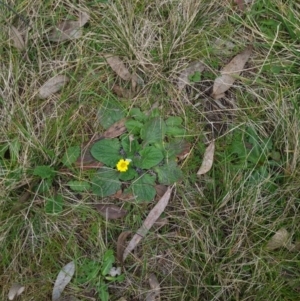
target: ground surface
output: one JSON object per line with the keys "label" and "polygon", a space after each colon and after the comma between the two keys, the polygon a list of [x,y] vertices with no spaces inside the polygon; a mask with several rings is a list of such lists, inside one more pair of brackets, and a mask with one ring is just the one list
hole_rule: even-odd
{"label": "ground surface", "polygon": [[[126,261],[124,271],[125,281],[109,286],[110,299],[143,300],[150,289],[148,277],[153,272],[160,282],[160,300],[274,300],[299,300],[300,280],[300,264],[298,251],[299,231],[299,199],[300,65],[300,6],[297,1],[253,0],[244,5],[226,1],[194,0],[106,1],[4,1],[0,3],[1,12],[0,99],[0,270],[1,300],[6,300],[9,289],[14,281],[26,287],[19,300],[51,300],[53,285],[60,269],[71,260],[80,265],[85,258],[101,263],[105,249],[116,251],[117,235],[126,230],[137,231],[154,204],[114,201],[116,205],[123,206],[130,213],[123,219],[108,222],[89,205],[96,202],[113,203],[108,199],[100,199],[91,193],[73,193],[66,181],[83,179],[95,170],[83,171],[76,167],[67,172],[60,172],[62,158],[69,147],[82,144],[103,131],[97,113],[104,101],[112,99],[121,103],[127,113],[132,106],[147,111],[157,102],[164,117],[175,115],[184,118],[186,138],[192,145],[190,154],[180,163],[185,176],[175,187],[169,205],[164,213],[169,223],[159,229],[153,228],[137,249],[135,254]],[[210,98],[213,81],[229,61],[249,45],[253,45],[253,51],[240,76],[220,100]],[[104,54],[118,55],[130,72],[138,74],[142,82],[137,93],[118,96],[112,91],[113,85],[130,90],[130,84],[116,75],[104,58]],[[63,20],[76,20],[82,11],[90,15],[80,38],[54,42],[49,40],[49,31]],[[82,285],[76,275],[66,289],[66,294],[75,296],[80,300],[100,300],[98,296],[91,297],[86,294],[98,284],[93,275],[88,283]],[[201,75],[179,92],[177,85],[178,76],[192,61],[200,61],[206,66]],[[61,91],[43,99],[38,98],[39,88],[49,79],[58,74],[68,76],[70,80]],[[35,189],[34,167],[49,165],[58,172],[50,188]],[[206,146],[214,137],[216,145],[213,167],[206,175],[196,177]],[[58,193],[63,196],[63,211],[59,214],[48,214],[45,209],[46,200]],[[278,230],[285,233],[284,243],[277,248],[267,247],[268,242]],[[11,36],[12,24],[23,34],[24,44],[18,45]]]}

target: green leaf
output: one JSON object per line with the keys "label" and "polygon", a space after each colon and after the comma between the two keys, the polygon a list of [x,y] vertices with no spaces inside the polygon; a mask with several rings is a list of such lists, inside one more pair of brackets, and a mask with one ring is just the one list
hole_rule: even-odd
{"label": "green leaf", "polygon": [[159,117],[161,114],[160,110],[157,108],[155,108],[151,111],[150,116],[151,118],[155,117]]}
{"label": "green leaf", "polygon": [[170,185],[181,179],[183,175],[182,176],[182,172],[177,165],[178,164],[174,161],[169,161],[169,163],[162,166],[156,167],[155,170],[157,172],[158,176],[158,180],[160,184],[166,185]]}
{"label": "green leaf", "polygon": [[36,175],[43,179],[49,179],[54,177],[56,173],[56,172],[53,167],[48,166],[44,165],[40,166],[38,166],[34,169],[33,174],[34,175]]}
{"label": "green leaf", "polygon": [[130,119],[125,122],[126,129],[132,134],[138,135],[139,134],[141,129],[143,126],[144,125],[140,122],[136,120]]}
{"label": "green leaf", "polygon": [[154,187],[156,177],[148,174],[144,174],[133,183],[132,184],[129,189],[132,190],[133,193],[136,198],[137,201],[152,201],[156,195],[156,191]]}
{"label": "green leaf", "polygon": [[99,287],[97,289],[101,301],[107,301],[109,300],[108,285],[104,283],[101,283]]}
{"label": "green leaf", "polygon": [[201,79],[201,73],[198,71],[195,72],[195,73],[188,76],[188,79],[192,82],[199,82]]}
{"label": "green leaf", "polygon": [[100,168],[96,174],[94,176],[91,181],[92,183],[92,192],[97,195],[104,197],[109,196],[117,192],[121,187],[121,183],[118,179],[119,175],[119,172],[113,169],[101,168]]}
{"label": "green leaf", "polygon": [[89,183],[85,181],[70,181],[67,183],[73,191],[79,192],[83,192],[88,191],[91,187]]}
{"label": "green leaf", "polygon": [[62,195],[59,195],[59,194],[47,199],[45,207],[45,212],[49,214],[57,214],[62,212],[63,208],[63,199]]}
{"label": "green leaf", "polygon": [[141,122],[144,122],[147,118],[147,116],[142,112],[141,111],[139,108],[132,108],[129,113],[129,117],[130,116],[137,120]]}
{"label": "green leaf", "polygon": [[110,100],[105,101],[103,105],[99,110],[99,113],[98,113],[101,126],[105,129],[107,129],[116,122],[124,118],[124,111],[122,107],[115,101],[112,100],[112,99],[108,99]]}
{"label": "green leaf", "polygon": [[74,147],[69,147],[63,157],[62,160],[63,165],[69,167],[74,163],[75,163],[78,158],[79,158],[81,150],[79,146],[72,146]]}
{"label": "green leaf", "polygon": [[103,276],[107,275],[110,271],[114,262],[115,262],[115,258],[113,254],[113,250],[107,250],[104,255],[103,259],[102,270],[102,274]]}
{"label": "green leaf", "polygon": [[154,166],[155,166],[160,163],[163,159],[164,157],[162,151],[157,148],[154,146],[150,146],[146,147],[142,150],[139,153],[141,157],[137,160],[135,162],[136,166],[143,169],[149,169]]}
{"label": "green leaf", "polygon": [[125,172],[120,172],[119,179],[122,181],[128,181],[134,179],[138,175],[136,171],[131,167],[129,165],[129,169]]}
{"label": "green leaf", "polygon": [[153,117],[155,118],[152,118],[146,122],[141,130],[141,137],[144,141],[143,140],[144,144],[160,142],[163,140],[166,132],[166,125],[162,118],[158,117]]}
{"label": "green leaf", "polygon": [[140,145],[138,143],[136,139],[135,139],[131,141],[129,135],[126,135],[126,136],[122,138],[121,143],[122,147],[126,154],[126,158],[132,159],[130,158],[140,149]]}
{"label": "green leaf", "polygon": [[42,183],[40,183],[34,187],[34,190],[38,193],[44,193],[49,191],[52,186],[53,180],[54,179],[45,179],[40,182]]}
{"label": "green leaf", "polygon": [[169,117],[166,121],[166,125],[169,126],[179,126],[181,125],[183,120],[182,119],[181,117],[173,116]]}
{"label": "green leaf", "polygon": [[118,139],[102,139],[94,144],[91,149],[91,153],[94,158],[110,167],[115,167],[117,163],[121,157],[120,152],[120,143]]}
{"label": "green leaf", "polygon": [[169,136],[182,136],[186,134],[186,130],[182,127],[174,126],[167,126],[166,130],[166,134]]}
{"label": "green leaf", "polygon": [[99,262],[86,258],[81,262],[78,262],[77,265],[76,270],[77,268],[77,274],[75,280],[76,284],[83,285],[81,284],[86,284],[92,281],[96,278],[100,271],[100,266]]}

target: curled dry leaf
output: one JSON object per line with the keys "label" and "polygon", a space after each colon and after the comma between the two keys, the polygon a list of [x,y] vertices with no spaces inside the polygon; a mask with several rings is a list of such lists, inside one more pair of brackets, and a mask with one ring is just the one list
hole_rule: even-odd
{"label": "curled dry leaf", "polygon": [[13,283],[10,289],[8,294],[8,298],[9,300],[13,300],[24,292],[25,288],[25,287],[18,283]]}
{"label": "curled dry leaf", "polygon": [[123,264],[123,255],[125,248],[125,242],[127,238],[131,233],[131,231],[123,231],[119,236],[117,242],[117,258],[120,263]]}
{"label": "curled dry leaf", "polygon": [[131,80],[132,76],[122,61],[118,56],[113,56],[108,54],[104,55],[104,56],[107,62],[110,66],[116,73],[116,74],[124,80],[128,81]]}
{"label": "curled dry leaf", "polygon": [[285,228],[281,228],[274,234],[267,244],[266,249],[271,251],[279,248],[284,246],[287,247],[288,245],[288,241],[290,236],[288,232]]}
{"label": "curled dry leaf", "polygon": [[9,36],[10,38],[13,42],[14,47],[21,51],[24,49],[25,49],[25,43],[23,38],[21,34],[17,28],[13,26],[10,26],[9,32]]}
{"label": "curled dry leaf", "polygon": [[79,26],[82,27],[89,21],[90,17],[90,15],[88,13],[84,12],[80,12],[79,17]]}
{"label": "curled dry leaf", "polygon": [[185,141],[184,140],[181,146],[181,151],[177,156],[178,160],[181,161],[185,159],[189,154],[191,150],[191,144]]}
{"label": "curled dry leaf", "polygon": [[147,295],[146,297],[146,301],[159,301],[160,299],[160,285],[157,279],[157,278],[154,274],[150,274],[149,279],[149,283],[151,290]]}
{"label": "curled dry leaf", "polygon": [[67,40],[77,39],[81,37],[83,32],[81,28],[80,27],[80,22],[78,21],[69,21],[67,20],[57,25],[57,27],[52,30],[51,31],[48,36],[48,40],[55,42],[61,42]]}
{"label": "curled dry leaf", "polygon": [[156,184],[158,185],[155,185],[156,195],[155,200],[157,201],[164,195],[168,188],[168,186],[160,184]]}
{"label": "curled dry leaf", "polygon": [[236,0],[233,2],[235,2],[240,10],[243,11],[245,10],[245,5],[244,0]]}
{"label": "curled dry leaf", "polygon": [[69,82],[69,78],[67,76],[63,75],[56,75],[47,81],[40,87],[39,92],[39,96],[41,99],[45,99],[52,95],[53,94],[61,90],[64,85]]}
{"label": "curled dry leaf", "polygon": [[83,12],[80,12],[79,19],[79,21],[74,21],[66,20],[58,24],[55,28],[50,31],[48,38],[50,41],[57,42],[63,42],[61,41],[76,39],[81,37],[83,32],[82,31],[81,27],[83,27],[88,21],[90,17],[87,13]]}
{"label": "curled dry leaf", "polygon": [[172,190],[173,189],[169,187],[163,196],[150,212],[144,222],[142,226],[138,229],[137,234],[135,234],[124,251],[123,256],[123,261],[125,261],[127,257],[131,252],[138,244],[141,240],[148,232],[151,228],[155,222],[160,216],[165,209],[168,204],[171,194]]}
{"label": "curled dry leaf", "polygon": [[52,294],[52,301],[56,301],[60,298],[61,294],[67,285],[71,280],[75,272],[75,264],[73,260],[63,267],[59,273],[55,282]]}
{"label": "curled dry leaf", "polygon": [[190,84],[189,76],[190,76],[196,73],[194,72],[198,72],[202,73],[205,68],[205,67],[202,62],[195,61],[195,62],[190,63],[187,68],[183,70],[180,74],[178,78],[177,85],[179,92],[180,92],[184,89],[187,84]]}
{"label": "curled dry leaf", "polygon": [[104,138],[115,138],[121,135],[126,132],[126,130],[125,123],[126,119],[122,119],[115,123],[104,132],[103,135]]}
{"label": "curled dry leaf", "polygon": [[213,140],[206,149],[206,151],[205,151],[201,167],[200,168],[197,173],[198,176],[206,173],[211,169],[213,162],[214,159],[215,143]]}
{"label": "curled dry leaf", "polygon": [[242,52],[234,57],[221,71],[221,76],[215,79],[215,81],[213,87],[212,97],[216,99],[218,99],[224,96],[224,92],[226,92],[233,84],[236,79],[237,76],[239,76],[249,58],[252,53],[252,47],[248,47]]}
{"label": "curled dry leaf", "polygon": [[127,211],[115,205],[111,204],[96,204],[95,207],[99,212],[101,215],[107,219],[117,219],[125,217],[127,215]]}
{"label": "curled dry leaf", "polygon": [[128,99],[133,97],[133,93],[128,89],[126,89],[118,85],[114,84],[112,87],[112,91],[118,96],[122,98],[124,98]]}

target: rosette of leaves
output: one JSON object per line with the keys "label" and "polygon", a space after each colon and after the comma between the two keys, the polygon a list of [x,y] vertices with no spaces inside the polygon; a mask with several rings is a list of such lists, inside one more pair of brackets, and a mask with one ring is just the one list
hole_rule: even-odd
{"label": "rosette of leaves", "polygon": [[[159,116],[158,110],[155,110],[148,116],[142,112],[137,107],[131,110],[130,115],[126,122],[127,133],[118,138],[110,139],[103,139],[97,142],[92,146],[91,151],[92,156],[97,160],[103,163],[105,167],[100,168],[94,175],[91,180],[93,193],[102,197],[111,196],[121,189],[126,193],[132,194],[137,201],[149,201],[153,200],[156,194],[155,185],[158,184],[170,185],[182,178],[182,173],[177,164],[176,158],[183,150],[185,143],[183,137],[185,130],[182,124],[182,118],[174,116],[170,117],[165,120]],[[115,168],[120,159],[126,159],[131,161],[126,172],[119,171]]]}

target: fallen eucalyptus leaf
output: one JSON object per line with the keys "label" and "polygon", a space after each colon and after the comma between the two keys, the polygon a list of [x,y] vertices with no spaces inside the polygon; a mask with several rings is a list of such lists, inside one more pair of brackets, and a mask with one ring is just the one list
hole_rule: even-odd
{"label": "fallen eucalyptus leaf", "polygon": [[79,26],[82,27],[89,21],[90,17],[90,15],[88,13],[84,12],[80,12],[79,17]]}
{"label": "fallen eucalyptus leaf", "polygon": [[69,78],[67,76],[63,75],[57,75],[51,78],[42,85],[39,90],[39,96],[41,99],[45,99],[52,95],[53,94],[61,90],[64,85],[69,82]]}
{"label": "fallen eucalyptus leaf", "polygon": [[206,149],[206,151],[205,151],[201,167],[200,168],[197,173],[198,176],[206,173],[211,169],[213,162],[214,159],[215,143],[213,140]]}
{"label": "fallen eucalyptus leaf", "polygon": [[106,138],[115,138],[121,135],[126,132],[127,128],[126,130],[125,123],[126,119],[122,119],[116,122],[112,125],[103,133],[103,137]]}
{"label": "fallen eucalyptus leaf", "polygon": [[160,184],[156,184],[158,185],[155,185],[156,195],[155,200],[157,200],[157,201],[164,195],[168,188],[168,186]]}
{"label": "fallen eucalyptus leaf", "polygon": [[107,62],[113,70],[114,72],[115,70],[116,74],[124,80],[128,81],[131,80],[132,76],[122,61],[118,56],[112,56],[108,54],[104,55],[104,56]]}
{"label": "fallen eucalyptus leaf", "polygon": [[131,231],[123,231],[119,236],[117,242],[117,259],[122,265],[123,263],[123,255],[125,248],[125,242],[127,238],[131,233]]}
{"label": "fallen eucalyptus leaf", "polygon": [[50,41],[57,42],[61,42],[67,40],[77,39],[81,37],[83,32],[81,28],[80,27],[80,22],[78,21],[71,21],[67,20],[57,25],[57,27],[52,30],[49,34],[48,38]]}
{"label": "fallen eucalyptus leaf", "polygon": [[141,240],[148,232],[151,228],[155,222],[160,216],[165,209],[168,204],[171,194],[172,190],[173,189],[169,187],[163,196],[150,212],[144,222],[142,226],[138,229],[137,234],[135,234],[124,251],[123,256],[123,261],[125,261],[127,257],[131,252],[138,244]]}
{"label": "fallen eucalyptus leaf", "polygon": [[243,11],[245,10],[245,5],[244,0],[236,0],[233,2],[235,2],[240,10]]}
{"label": "fallen eucalyptus leaf", "polygon": [[147,295],[145,301],[159,301],[160,299],[160,285],[157,279],[157,278],[154,274],[150,274],[149,279],[149,283],[151,290]]}
{"label": "fallen eucalyptus leaf", "polygon": [[12,26],[10,26],[9,32],[9,36],[10,38],[13,42],[14,47],[21,51],[25,48],[25,43],[23,38],[21,34],[16,27]]}
{"label": "fallen eucalyptus leaf", "polygon": [[95,206],[101,215],[107,219],[117,219],[125,217],[127,215],[127,211],[115,205],[111,204],[96,204]]}
{"label": "fallen eucalyptus leaf", "polygon": [[177,86],[180,93],[183,90],[187,84],[190,84],[189,76],[190,76],[196,73],[194,72],[198,72],[202,73],[205,68],[205,67],[202,62],[195,61],[195,62],[190,63],[187,68],[182,71],[179,76],[177,82]]}
{"label": "fallen eucalyptus leaf", "polygon": [[115,83],[112,87],[112,91],[118,96],[122,98],[126,98],[127,99],[131,98],[132,94],[132,92],[128,89],[122,87],[116,84]]}
{"label": "fallen eucalyptus leaf", "polygon": [[81,27],[85,25],[88,21],[90,17],[87,13],[83,12],[80,12],[79,19],[79,21],[74,21],[66,20],[58,24],[55,28],[50,31],[48,38],[50,41],[59,42],[63,42],[61,41],[76,39],[81,37],[83,32]]}
{"label": "fallen eucalyptus leaf", "polygon": [[288,241],[290,236],[288,232],[285,228],[281,228],[274,234],[267,244],[266,249],[271,251],[287,245]]}
{"label": "fallen eucalyptus leaf", "polygon": [[52,301],[56,301],[60,298],[61,294],[67,285],[71,280],[75,272],[75,264],[73,260],[63,267],[59,273],[55,282],[52,294]]}
{"label": "fallen eucalyptus leaf", "polygon": [[13,283],[10,289],[8,294],[8,298],[9,300],[13,300],[24,292],[25,288],[25,287],[18,283]]}
{"label": "fallen eucalyptus leaf", "polygon": [[244,51],[234,57],[221,71],[221,76],[215,79],[215,81],[213,87],[212,97],[216,99],[218,99],[224,96],[224,92],[225,92],[232,86],[235,81],[237,76],[239,76],[243,69],[250,56],[252,53],[252,47],[247,47]]}

